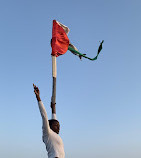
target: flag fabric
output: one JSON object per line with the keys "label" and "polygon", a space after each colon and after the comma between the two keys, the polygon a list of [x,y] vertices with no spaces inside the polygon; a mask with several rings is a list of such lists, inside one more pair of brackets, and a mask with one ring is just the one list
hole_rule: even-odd
{"label": "flag fabric", "polygon": [[82,57],[86,58],[90,60],[96,60],[99,54],[102,49],[102,45],[104,41],[104,40],[101,42],[97,52],[97,54],[94,58],[90,58],[85,55],[87,54],[81,54],[78,50],[74,45],[70,43],[68,36],[67,36],[69,32],[70,31],[68,27],[55,20],[53,20],[52,37],[51,44],[52,50],[52,54],[50,55],[55,56],[57,57],[66,53],[68,49],[70,51],[75,55],[76,55],[81,59]]}
{"label": "flag fabric", "polygon": [[57,57],[66,53],[68,49],[69,45],[69,39],[67,35],[69,32],[69,28],[66,26],[55,20],[53,20],[52,36],[51,44],[52,48],[52,54],[50,54]]}
{"label": "flag fabric", "polygon": [[99,47],[98,50],[97,55],[99,55],[99,54],[102,49],[102,45],[104,41],[103,39],[102,42],[101,42]]}
{"label": "flag fabric", "polygon": [[72,44],[70,42],[68,49],[70,51],[75,55],[76,55],[81,59],[83,56],[84,58],[94,61],[92,60],[96,60],[99,54],[102,49],[102,45],[104,41],[104,39],[100,44],[100,45],[98,49],[97,55],[93,58],[87,57],[86,54],[84,54],[80,53],[76,47]]}

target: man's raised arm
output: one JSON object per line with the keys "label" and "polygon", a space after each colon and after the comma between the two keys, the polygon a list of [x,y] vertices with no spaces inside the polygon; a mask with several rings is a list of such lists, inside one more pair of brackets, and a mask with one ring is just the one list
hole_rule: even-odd
{"label": "man's raised arm", "polygon": [[37,99],[40,112],[42,117],[43,123],[43,133],[49,134],[50,130],[50,128],[47,115],[45,108],[40,98],[40,92],[38,87],[35,87],[37,86],[33,84],[34,89],[34,93],[35,93]]}

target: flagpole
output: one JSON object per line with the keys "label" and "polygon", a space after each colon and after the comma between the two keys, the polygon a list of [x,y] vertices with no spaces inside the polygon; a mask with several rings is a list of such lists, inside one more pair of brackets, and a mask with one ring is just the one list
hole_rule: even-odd
{"label": "flagpole", "polygon": [[56,58],[57,57],[52,55],[52,73],[53,81],[52,92],[52,96],[51,101],[54,105],[56,102],[56,83],[57,71]]}

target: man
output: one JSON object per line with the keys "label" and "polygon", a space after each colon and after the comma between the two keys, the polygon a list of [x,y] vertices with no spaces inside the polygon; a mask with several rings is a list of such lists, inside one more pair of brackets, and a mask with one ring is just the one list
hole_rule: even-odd
{"label": "man", "polygon": [[34,92],[36,96],[38,103],[39,108],[41,115],[43,124],[42,126],[43,134],[42,139],[43,137],[43,142],[45,143],[47,152],[48,152],[48,158],[65,158],[64,147],[63,142],[60,136],[58,135],[60,130],[60,125],[58,121],[57,122],[56,113],[56,105],[51,103],[52,113],[52,119],[50,120],[48,120],[47,114],[44,106],[40,98],[40,92],[38,87],[35,87],[37,86],[33,84],[34,90]]}

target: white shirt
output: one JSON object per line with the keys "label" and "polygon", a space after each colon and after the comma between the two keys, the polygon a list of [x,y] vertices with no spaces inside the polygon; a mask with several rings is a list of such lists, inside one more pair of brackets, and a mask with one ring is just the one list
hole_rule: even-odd
{"label": "white shirt", "polygon": [[[39,100],[38,104],[39,108],[42,118],[43,124],[42,128],[43,130],[43,134],[42,139],[43,137],[43,142],[45,143],[48,154],[48,158],[54,158],[56,157],[61,158],[65,158],[65,155],[63,142],[60,136],[52,130],[50,128],[47,115],[45,108],[41,100],[40,102]],[[52,116],[54,117],[55,120],[56,118],[56,116]]]}

